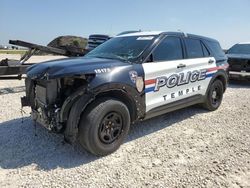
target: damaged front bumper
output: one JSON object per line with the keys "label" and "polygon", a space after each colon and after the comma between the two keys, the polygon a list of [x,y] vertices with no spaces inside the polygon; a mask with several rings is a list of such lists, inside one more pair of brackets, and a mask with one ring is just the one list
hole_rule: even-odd
{"label": "damaged front bumper", "polygon": [[38,110],[32,110],[31,115],[32,118],[34,122],[39,124],[43,126],[49,130],[55,132],[60,132],[62,129],[63,128],[62,123],[59,122],[60,109],[55,110],[52,119],[47,115],[47,111],[41,108],[36,109]]}
{"label": "damaged front bumper", "polygon": [[59,85],[58,80],[40,80],[38,81],[27,78],[25,81],[26,91],[26,96],[22,97],[21,98],[21,103],[22,107],[26,106],[30,106],[32,110],[31,112],[31,116],[34,121],[42,125],[48,129],[52,131],[58,132],[62,130],[63,126],[61,121],[60,123],[60,108],[56,106],[58,105],[57,98],[59,97],[58,92]]}
{"label": "damaged front bumper", "polygon": [[[62,82],[62,80],[34,80],[27,78],[26,83],[26,96],[22,97],[21,100],[22,107],[26,106],[30,106],[32,110],[31,112],[31,116],[34,121],[35,122],[43,126],[49,130],[53,132],[60,133],[62,132],[69,137],[75,139],[76,135],[78,122],[68,121],[70,110],[71,112],[72,107],[78,100],[84,96],[85,102],[81,107],[84,108],[92,98],[93,94],[92,94],[86,90],[86,84],[82,83],[80,87],[73,87],[72,92],[67,91],[67,88],[69,88],[69,85],[65,86]],[[79,119],[80,114],[76,114],[76,119]],[[72,83],[67,80],[67,84]],[[82,112],[80,108],[78,112]],[[65,93],[70,93],[66,95]],[[67,139],[72,140],[74,139]]]}

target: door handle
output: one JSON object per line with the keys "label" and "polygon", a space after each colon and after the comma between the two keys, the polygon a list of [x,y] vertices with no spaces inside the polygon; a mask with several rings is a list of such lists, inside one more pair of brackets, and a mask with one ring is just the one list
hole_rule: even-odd
{"label": "door handle", "polygon": [[183,68],[187,66],[184,64],[180,64],[176,67],[179,68]]}
{"label": "door handle", "polygon": [[210,64],[214,63],[214,60],[211,59],[207,62]]}

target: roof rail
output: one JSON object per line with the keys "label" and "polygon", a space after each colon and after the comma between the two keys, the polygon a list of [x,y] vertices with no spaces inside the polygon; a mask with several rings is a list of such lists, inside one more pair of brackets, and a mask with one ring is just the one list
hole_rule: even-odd
{"label": "roof rail", "polygon": [[178,29],[178,32],[182,33],[184,36],[184,37],[188,37],[188,34],[187,33],[182,31],[183,30]]}

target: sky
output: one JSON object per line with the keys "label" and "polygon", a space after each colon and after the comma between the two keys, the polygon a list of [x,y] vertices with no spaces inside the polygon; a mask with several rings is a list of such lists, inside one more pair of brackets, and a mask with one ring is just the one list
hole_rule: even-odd
{"label": "sky", "polygon": [[182,31],[188,33],[196,34],[214,38],[220,42],[222,47],[226,49],[236,43],[250,41],[250,16],[249,12],[250,6],[250,0],[149,0],[70,0],[0,0],[0,44],[6,45],[10,39],[15,40],[17,39],[39,44],[46,45],[57,36],[66,35],[73,35],[87,37],[91,34],[104,34],[115,35],[123,31],[132,30],[136,30],[151,31],[155,30],[166,31]]}

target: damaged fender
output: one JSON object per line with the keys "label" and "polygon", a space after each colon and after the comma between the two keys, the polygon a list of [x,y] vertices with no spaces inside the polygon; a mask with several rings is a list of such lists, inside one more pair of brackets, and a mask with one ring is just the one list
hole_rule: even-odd
{"label": "damaged fender", "polygon": [[131,86],[127,85],[112,83],[113,84],[104,85],[96,88],[92,90],[83,89],[73,94],[67,99],[63,105],[61,110],[60,117],[61,121],[67,121],[65,130],[64,134],[66,142],[73,143],[77,140],[79,122],[82,114],[85,110],[87,106],[97,99],[106,97],[111,98],[115,98],[124,102],[128,107],[131,114],[131,120],[132,122],[143,118],[145,114],[145,106],[142,100],[145,97],[141,97],[137,91],[133,88]]}

